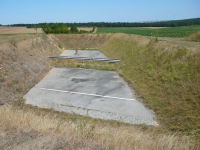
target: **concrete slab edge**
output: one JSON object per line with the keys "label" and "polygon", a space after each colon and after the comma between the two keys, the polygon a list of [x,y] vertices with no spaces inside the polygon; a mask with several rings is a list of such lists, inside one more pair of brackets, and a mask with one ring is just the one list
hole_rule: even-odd
{"label": "concrete slab edge", "polygon": [[114,113],[108,112],[103,112],[103,111],[87,109],[78,107],[79,108],[72,106],[62,105],[51,103],[44,103],[46,104],[42,104],[38,105],[37,103],[38,107],[39,107],[51,109],[58,111],[60,111],[73,114],[73,113],[86,116],[91,116],[89,117],[95,118],[107,120],[113,120],[122,122],[126,123],[135,124],[140,124],[156,126],[159,125],[157,122],[150,118],[140,117],[127,115]]}

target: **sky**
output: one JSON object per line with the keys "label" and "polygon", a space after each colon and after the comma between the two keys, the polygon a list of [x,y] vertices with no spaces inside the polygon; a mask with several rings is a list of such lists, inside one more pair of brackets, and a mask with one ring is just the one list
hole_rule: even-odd
{"label": "sky", "polygon": [[134,22],[153,21],[172,20],[178,20],[192,18],[200,18],[200,0],[0,0],[0,24],[5,25],[11,24],[26,23],[31,23],[31,24],[47,22],[47,23],[54,22],[62,23],[71,22]]}

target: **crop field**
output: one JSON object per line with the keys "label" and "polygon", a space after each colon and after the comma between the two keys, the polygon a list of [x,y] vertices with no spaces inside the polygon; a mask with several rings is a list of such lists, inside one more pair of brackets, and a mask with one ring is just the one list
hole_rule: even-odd
{"label": "crop field", "polygon": [[[13,34],[28,33],[36,33],[36,30],[34,28],[20,27],[0,27],[0,34]],[[38,27],[37,32],[38,33],[43,33],[40,27],[39,29]]]}
{"label": "crop field", "polygon": [[154,28],[136,27],[98,27],[97,32],[98,33],[120,33],[133,34],[145,36],[150,36],[167,37],[184,37],[189,35],[195,32],[200,31],[200,25],[195,25],[191,26],[176,27],[162,28]]}

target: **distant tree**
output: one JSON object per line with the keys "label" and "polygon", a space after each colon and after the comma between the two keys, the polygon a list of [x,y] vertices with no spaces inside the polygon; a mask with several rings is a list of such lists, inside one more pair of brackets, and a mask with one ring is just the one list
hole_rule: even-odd
{"label": "distant tree", "polygon": [[61,23],[60,26],[60,32],[63,33],[67,33],[65,34],[69,33],[67,25],[63,23]]}
{"label": "distant tree", "polygon": [[42,29],[46,34],[51,33],[51,29],[49,25],[46,23],[42,26]]}
{"label": "distant tree", "polygon": [[79,32],[77,28],[78,27],[71,27],[70,29],[71,33],[78,33]]}
{"label": "distant tree", "polygon": [[38,28],[36,24],[34,24],[33,27],[36,31],[36,35],[37,34],[37,30]]}

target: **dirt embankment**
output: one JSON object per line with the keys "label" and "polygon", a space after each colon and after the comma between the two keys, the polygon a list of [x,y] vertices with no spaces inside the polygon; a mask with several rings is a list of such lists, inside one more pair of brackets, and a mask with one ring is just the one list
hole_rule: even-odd
{"label": "dirt embankment", "polygon": [[[0,149],[77,149],[165,149],[199,149],[198,144],[195,148],[189,138],[177,133],[172,135],[169,131],[164,131],[160,128],[141,126],[141,130],[136,126],[127,126],[117,122],[105,121],[76,115],[76,114],[71,115],[62,113],[57,113],[52,110],[44,110],[20,105],[22,96],[44,76],[51,67],[49,65],[51,64],[48,58],[49,55],[58,55],[62,50],[58,48],[59,42],[63,42],[63,47],[70,48],[96,48],[102,45],[102,49],[110,56],[115,56],[122,61],[115,67],[121,69],[120,74],[123,74],[130,78],[131,83],[140,86],[143,90],[145,86],[150,85],[149,91],[154,89],[162,80],[161,87],[166,85],[168,78],[174,74],[174,80],[180,81],[176,75],[176,71],[163,72],[167,69],[155,68],[157,62],[150,64],[151,60],[155,60],[155,54],[160,54],[156,57],[163,62],[159,67],[166,65],[166,62],[162,61],[165,57],[161,57],[163,52],[167,53],[163,47],[156,43],[157,51],[154,50],[153,43],[149,44],[149,39],[144,37],[132,39],[129,35],[119,34],[110,39],[113,34],[80,35],[58,35],[40,36],[36,38],[26,40],[16,41],[12,39],[5,43],[0,45],[0,63],[1,67],[0,74],[0,96],[2,103],[14,100],[21,106],[15,108],[11,106],[7,105],[0,106]],[[169,107],[170,103],[167,100],[167,105],[163,105],[161,110],[166,109],[172,119],[173,109]],[[164,92],[172,92],[181,88],[179,87],[169,91],[170,84]],[[178,55],[173,55],[179,60],[185,59],[185,57],[178,58]],[[169,76],[164,76],[164,73],[174,73]],[[175,100],[180,103],[177,99],[181,97],[180,93]],[[187,89],[185,84],[181,84],[185,90]],[[160,96],[167,99],[167,96],[161,94]],[[141,80],[135,77],[141,75]],[[191,121],[192,119],[182,126],[185,126]],[[182,107],[180,104],[173,107]],[[162,103],[158,103],[160,108]],[[150,96],[146,93],[145,97]],[[171,55],[165,55],[170,58]],[[141,87],[141,81],[144,81]],[[157,94],[154,91],[152,95]],[[150,103],[156,100],[154,98]],[[182,109],[176,115],[183,111]],[[176,50],[174,54],[179,52]],[[151,83],[151,79],[155,79]],[[162,88],[158,88],[159,92]],[[185,91],[185,95],[189,94]],[[191,109],[187,109],[186,113]],[[160,53],[159,49],[163,50]],[[185,54],[180,51],[182,55]],[[107,44],[105,42],[109,40]],[[163,60],[169,60],[168,58]],[[190,87],[195,88],[195,86]]]}
{"label": "dirt embankment", "polygon": [[68,48],[79,48],[83,49],[88,48],[95,48],[95,49],[101,46],[114,35],[112,34],[70,34],[64,35],[60,34],[58,35],[51,35],[49,36],[53,38],[56,37],[57,41],[60,41],[63,45],[63,47]]}
{"label": "dirt embankment", "polygon": [[55,41],[47,36],[43,35],[32,39],[25,40],[21,39],[19,42],[15,37],[10,38],[8,41],[3,44],[0,44],[0,69],[1,67],[0,74],[0,103],[3,104],[6,102],[15,101],[21,102],[22,98],[27,91],[33,86],[47,73],[50,68],[50,61],[48,57],[50,55],[59,55],[61,51],[56,45]]}

